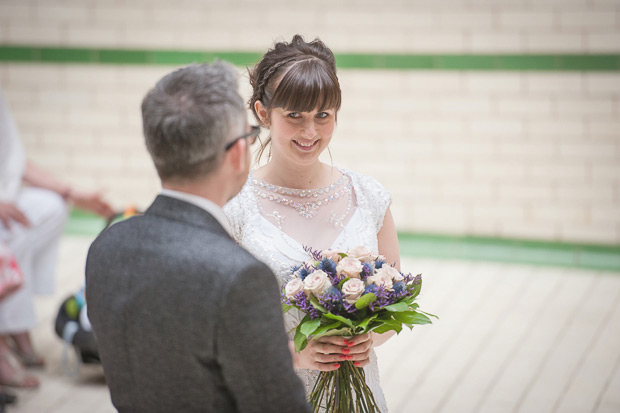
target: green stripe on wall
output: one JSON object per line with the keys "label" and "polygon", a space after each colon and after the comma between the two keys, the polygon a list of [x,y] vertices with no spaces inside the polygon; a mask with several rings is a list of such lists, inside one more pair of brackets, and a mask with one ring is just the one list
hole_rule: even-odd
{"label": "green stripe on wall", "polygon": [[[402,256],[412,257],[442,259],[453,259],[500,262],[530,265],[551,266],[611,271],[620,273],[620,246],[591,245],[517,240],[467,236],[453,237],[455,236],[402,233],[398,237]],[[86,212],[74,210],[65,228],[65,233],[71,235],[80,235],[94,237],[104,228],[105,223],[103,219]]]}
{"label": "green stripe on wall", "polygon": [[[412,70],[473,70],[496,71],[620,71],[620,54],[423,54],[379,54],[338,53],[336,56],[338,67],[349,69],[389,69]],[[102,64],[161,65],[181,65],[197,62],[207,62],[217,58],[242,66],[252,65],[260,58],[261,52],[152,50],[92,48],[70,48],[0,45],[0,62],[43,63]]]}
{"label": "green stripe on wall", "polygon": [[402,255],[407,256],[442,259],[459,259],[481,261],[488,261],[536,265],[553,266],[577,268],[612,271],[620,273],[620,246],[612,245],[596,245],[504,239],[469,236],[453,236],[418,234],[399,234],[399,242]]}

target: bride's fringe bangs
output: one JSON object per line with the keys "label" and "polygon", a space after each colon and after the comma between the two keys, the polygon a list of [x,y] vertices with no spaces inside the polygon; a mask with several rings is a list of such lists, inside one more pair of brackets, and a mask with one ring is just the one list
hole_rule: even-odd
{"label": "bride's fringe bangs", "polygon": [[333,109],[337,112],[341,105],[341,91],[338,79],[331,69],[321,59],[309,59],[296,63],[287,71],[278,84],[271,103],[271,107],[280,107],[288,111],[309,112],[316,109],[320,110]]}

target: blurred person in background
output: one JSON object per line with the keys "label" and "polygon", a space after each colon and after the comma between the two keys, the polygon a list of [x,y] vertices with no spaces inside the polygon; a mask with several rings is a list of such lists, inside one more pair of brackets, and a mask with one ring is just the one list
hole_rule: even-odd
{"label": "blurred person in background", "polygon": [[25,371],[24,367],[44,367],[44,359],[35,351],[29,332],[37,323],[33,299],[33,294],[52,294],[54,287],[54,276],[59,242],[68,214],[68,203],[107,218],[114,212],[99,192],[84,192],[76,190],[69,185],[58,180],[26,159],[26,155],[20,139],[17,127],[0,89],[0,241],[6,243],[14,255],[24,275],[24,283],[22,287],[0,302],[0,385],[30,388],[38,386],[39,380]]}

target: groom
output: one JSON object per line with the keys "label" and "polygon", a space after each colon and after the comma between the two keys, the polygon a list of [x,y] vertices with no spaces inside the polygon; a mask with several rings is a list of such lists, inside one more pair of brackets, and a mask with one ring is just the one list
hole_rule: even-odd
{"label": "groom", "polygon": [[102,363],[114,406],[121,412],[309,412],[302,385],[294,372],[285,334],[276,280],[270,269],[232,241],[221,207],[239,191],[248,176],[250,157],[249,148],[260,130],[248,126],[244,104],[237,90],[237,74],[232,65],[218,62],[185,67],[163,77],[142,101],[143,126],[146,144],[162,183],[163,190],[143,215],[115,224],[101,234],[90,247],[86,268],[86,293],[89,317],[98,342]]}

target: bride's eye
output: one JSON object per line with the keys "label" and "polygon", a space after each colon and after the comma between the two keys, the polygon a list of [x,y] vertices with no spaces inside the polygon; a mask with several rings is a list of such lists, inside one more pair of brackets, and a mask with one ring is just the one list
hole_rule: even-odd
{"label": "bride's eye", "polygon": [[324,119],[328,117],[329,117],[330,114],[327,112],[320,112],[318,113],[317,113],[316,117],[320,119]]}
{"label": "bride's eye", "polygon": [[287,113],[287,117],[294,119],[297,119],[301,117],[301,114],[298,112],[292,112],[288,114]]}

